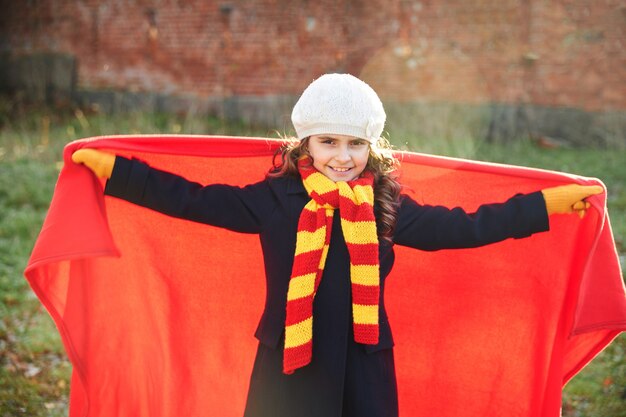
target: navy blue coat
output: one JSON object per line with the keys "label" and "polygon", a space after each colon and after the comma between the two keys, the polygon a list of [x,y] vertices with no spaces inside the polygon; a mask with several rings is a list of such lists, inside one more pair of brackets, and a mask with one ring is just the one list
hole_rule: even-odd
{"label": "navy blue coat", "polygon": [[[379,250],[380,272],[380,328],[379,343],[374,346],[356,345],[352,339],[349,258],[337,211],[334,216],[330,247],[322,279],[314,301],[313,363],[289,376],[281,374],[282,346],[287,292],[295,250],[297,225],[300,213],[310,199],[299,177],[268,179],[244,187],[216,184],[205,186],[188,181],[178,176],[151,168],[140,162],[117,157],[112,176],[106,186],[105,193],[166,214],[239,232],[259,234],[264,258],[267,290],[264,310],[255,335],[261,341],[253,372],[247,415],[252,416],[330,416],[353,415],[394,416],[394,398],[382,398],[395,395],[395,377],[390,349],[394,344],[384,305],[385,280],[392,268],[394,261],[393,245],[381,241]],[[406,195],[402,195],[393,243],[427,251],[449,248],[465,248],[482,246],[509,238],[524,238],[536,232],[548,230],[548,218],[541,192],[526,195],[518,195],[501,204],[484,205],[471,215],[459,208],[420,205]],[[386,373],[381,377],[375,370],[369,383],[366,376],[356,378],[356,384],[367,384],[366,391],[356,389],[355,402],[371,402],[363,410],[345,411],[354,407],[346,397],[346,392],[354,389],[345,385],[355,377],[345,369],[359,369],[367,362],[378,363]],[[383,361],[365,360],[378,352]],[[374,387],[372,395],[366,393]]]}

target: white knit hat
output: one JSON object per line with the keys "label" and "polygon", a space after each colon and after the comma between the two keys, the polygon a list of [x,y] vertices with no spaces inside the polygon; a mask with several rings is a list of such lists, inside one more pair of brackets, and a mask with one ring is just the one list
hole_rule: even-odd
{"label": "white knit hat", "polygon": [[336,134],[353,136],[365,139],[374,144],[379,139],[384,127],[386,116],[382,103],[375,91],[368,84],[349,74],[325,74],[314,81],[306,88],[293,108],[291,117],[298,139],[303,139],[312,135],[327,134]]}

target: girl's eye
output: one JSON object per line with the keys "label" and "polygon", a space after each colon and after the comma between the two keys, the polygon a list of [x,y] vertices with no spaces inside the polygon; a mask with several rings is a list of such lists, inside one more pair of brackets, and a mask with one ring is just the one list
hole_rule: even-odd
{"label": "girl's eye", "polygon": [[356,146],[361,146],[366,144],[366,142],[364,141],[356,141],[351,143],[353,144],[351,145]]}

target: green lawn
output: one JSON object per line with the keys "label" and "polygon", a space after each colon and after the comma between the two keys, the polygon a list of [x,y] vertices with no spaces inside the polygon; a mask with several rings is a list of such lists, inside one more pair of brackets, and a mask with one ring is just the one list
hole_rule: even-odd
{"label": "green lawn", "polygon": [[[60,166],[62,148],[69,141],[84,137],[108,134],[147,133],[175,133],[276,136],[273,131],[191,115],[176,116],[135,114],[120,116],[86,115],[79,111],[49,112],[42,110],[18,111],[5,101],[0,103],[0,416],[66,416],[71,368],[65,356],[56,328],[24,280],[22,273],[48,207]],[[396,139],[391,131],[391,141],[413,150],[563,171],[601,178],[609,189],[609,209],[623,267],[626,249],[626,166],[623,153],[612,150],[570,149],[544,149],[527,142],[519,142],[505,146],[470,140],[446,141],[425,141]],[[626,338],[622,336],[601,354],[565,387],[564,416],[597,417],[626,417]]]}

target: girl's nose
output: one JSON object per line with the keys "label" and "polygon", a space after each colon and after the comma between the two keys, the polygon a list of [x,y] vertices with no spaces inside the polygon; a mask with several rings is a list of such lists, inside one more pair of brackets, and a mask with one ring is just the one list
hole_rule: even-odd
{"label": "girl's nose", "polygon": [[342,162],[348,162],[351,158],[349,149],[346,147],[340,147],[338,150],[337,154],[335,157],[336,160]]}

